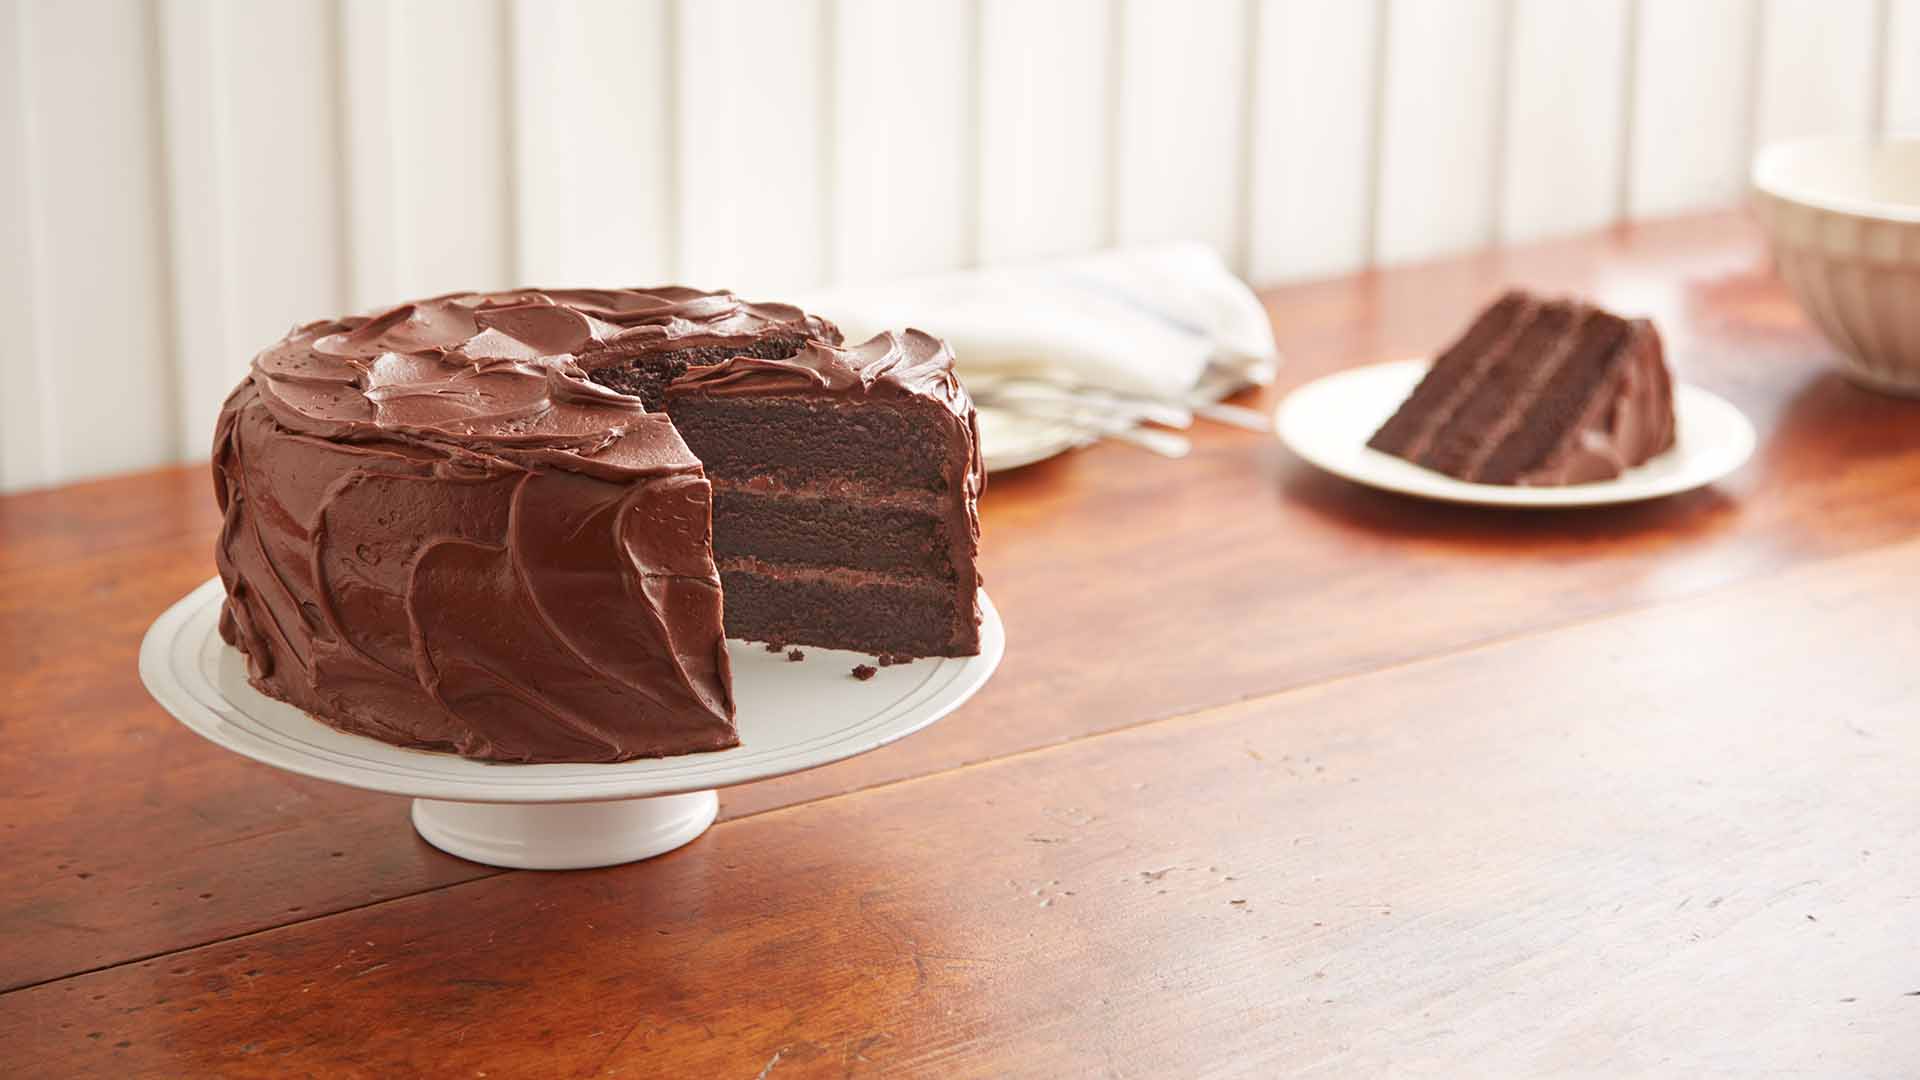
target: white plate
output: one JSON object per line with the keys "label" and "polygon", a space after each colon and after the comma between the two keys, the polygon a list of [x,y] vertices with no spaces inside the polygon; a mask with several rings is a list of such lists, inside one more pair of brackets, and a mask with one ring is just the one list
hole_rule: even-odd
{"label": "white plate", "polygon": [[990,406],[977,406],[983,460],[989,473],[999,472],[1039,462],[1074,448],[1092,443],[1097,437],[1079,428],[1055,421],[1033,417]]}
{"label": "white plate", "polygon": [[227,749],[276,768],[357,788],[416,797],[413,820],[425,838],[456,855],[499,865],[545,869],[605,865],[658,854],[692,840],[710,824],[717,804],[712,789],[818,767],[882,747],[946,717],[979,689],[998,666],[1004,651],[1003,623],[982,590],[981,654],[962,658],[928,658],[880,669],[870,681],[855,680],[850,669],[874,660],[863,654],[802,647],[807,659],[797,664],[754,643],[728,641],[741,746],[729,750],[613,764],[500,765],[398,747],[331,729],[291,706],[264,696],[246,682],[244,657],[217,635],[217,618],[224,591],[217,577],[200,586],[157,619],[142,642],[140,676],[159,703],[198,734]]}
{"label": "white plate", "polygon": [[1730,402],[1695,386],[1675,385],[1676,441],[1674,448],[1612,480],[1553,488],[1468,483],[1366,447],[1367,440],[1402,403],[1431,366],[1431,359],[1419,358],[1341,371],[1295,389],[1279,404],[1275,416],[1276,434],[1297,455],[1326,471],[1363,485],[1426,498],[1482,505],[1537,508],[1588,506],[1638,501],[1679,493],[1712,483],[1740,467],[1752,453],[1757,438],[1751,424]]}

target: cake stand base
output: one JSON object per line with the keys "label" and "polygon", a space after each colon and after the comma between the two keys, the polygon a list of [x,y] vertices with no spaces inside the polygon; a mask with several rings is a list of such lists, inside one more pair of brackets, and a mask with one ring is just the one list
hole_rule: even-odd
{"label": "cake stand base", "polygon": [[519,869],[558,870],[611,866],[650,858],[683,846],[704,833],[715,820],[719,803],[712,789],[683,794],[593,802],[549,803],[481,803],[415,798],[411,818],[416,831],[432,845],[452,855],[482,864]]}
{"label": "cake stand base", "polygon": [[219,579],[211,579],[168,609],[150,627],[140,651],[140,676],[159,703],[192,730],[225,749],[297,775],[412,799],[412,825],[428,843],[459,858],[505,868],[555,870],[603,867],[647,859],[688,844],[708,829],[717,816],[717,789],[812,769],[872,751],[919,731],[957,709],[988,680],[1005,653],[1004,627],[986,592],[979,592],[981,652],[971,657],[926,658],[870,672],[864,681],[849,674],[870,655],[811,648],[802,664],[748,641],[726,644],[740,745],[726,750],[608,763],[495,764],[395,746],[335,729],[251,686],[246,658],[218,634],[219,613],[226,594]]}

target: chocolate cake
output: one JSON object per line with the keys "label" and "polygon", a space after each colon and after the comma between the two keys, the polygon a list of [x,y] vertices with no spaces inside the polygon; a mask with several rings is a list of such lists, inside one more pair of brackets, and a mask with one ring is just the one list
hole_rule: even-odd
{"label": "chocolate cake", "polygon": [[1647,319],[1629,320],[1576,300],[1541,298],[1515,290],[1495,301],[1438,358],[1408,398],[1368,442],[1369,446],[1453,477],[1478,483],[1545,486],[1575,484],[1612,478],[1673,446],[1675,428],[1672,385],[1657,332]]}
{"label": "chocolate cake", "polygon": [[347,732],[493,762],[613,761],[736,746],[725,636],[916,657],[978,652],[976,501],[983,482],[973,411],[944,344],[920,332],[889,333],[849,349],[831,324],[784,305],[743,303],[729,294],[663,288],[449,294],[366,316],[306,324],[260,354],[220,414],[213,466],[224,525],[215,558],[227,591],[220,632],[245,654],[253,685]]}

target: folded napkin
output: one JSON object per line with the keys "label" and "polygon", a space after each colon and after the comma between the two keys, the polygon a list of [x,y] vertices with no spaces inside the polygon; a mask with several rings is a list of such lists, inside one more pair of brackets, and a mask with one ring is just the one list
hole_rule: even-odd
{"label": "folded napkin", "polygon": [[911,326],[945,338],[953,347],[962,381],[975,389],[1006,379],[1032,379],[1177,402],[1212,400],[1242,386],[1271,382],[1277,357],[1268,317],[1257,299],[1210,248],[1195,243],[1104,251],[1090,255],[826,290],[798,299],[802,307],[837,322],[853,343],[883,330]]}

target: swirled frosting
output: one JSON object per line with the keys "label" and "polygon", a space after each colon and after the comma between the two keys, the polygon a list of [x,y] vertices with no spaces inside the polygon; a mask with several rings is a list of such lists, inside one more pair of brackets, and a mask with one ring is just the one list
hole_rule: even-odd
{"label": "swirled frosting", "polygon": [[496,761],[609,761],[735,746],[719,578],[710,555],[710,485],[668,418],[588,379],[585,363],[698,341],[751,339],[771,332],[835,342],[838,330],[785,305],[747,304],[728,294],[668,288],[647,290],[542,290],[438,296],[375,314],[306,324],[258,355],[219,416],[212,472],[225,519],[216,555],[228,592],[221,633],[246,654],[253,684],[339,728],[392,742]]}

